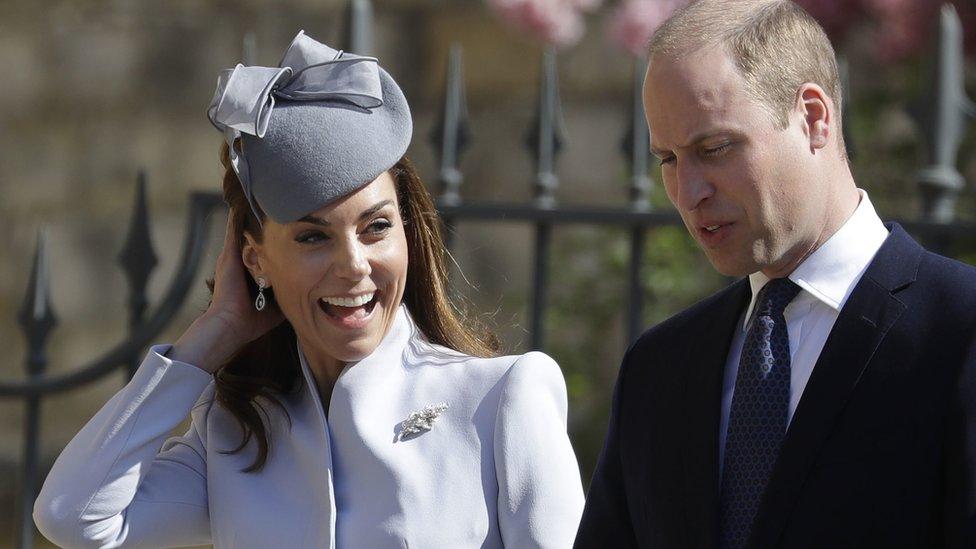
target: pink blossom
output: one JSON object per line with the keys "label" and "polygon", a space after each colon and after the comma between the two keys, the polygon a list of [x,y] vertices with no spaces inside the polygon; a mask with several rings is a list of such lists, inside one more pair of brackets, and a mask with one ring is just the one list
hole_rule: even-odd
{"label": "pink blossom", "polygon": [[931,40],[938,7],[944,0],[795,0],[819,21],[837,45],[850,33],[866,29],[872,33],[877,59],[886,62],[894,61],[923,50]]}
{"label": "pink blossom", "polygon": [[[847,36],[853,32],[871,32],[879,60],[890,62],[923,50],[931,43],[939,5],[947,0],[794,0],[823,25],[837,48],[841,48]],[[574,45],[584,33],[584,13],[597,9],[604,0],[487,0],[500,18],[515,28],[547,43],[562,46]],[[687,4],[691,0],[618,0],[607,23],[608,36],[624,50],[636,55],[642,53],[654,31],[677,9]],[[969,0],[948,0],[957,6],[966,32],[966,47],[971,53],[976,50],[976,3]]]}
{"label": "pink blossom", "polygon": [[835,39],[845,34],[852,24],[856,21],[863,18],[864,12],[862,5],[864,0],[794,0],[823,26],[828,35]]}
{"label": "pink blossom", "polygon": [[612,41],[633,55],[639,55],[644,52],[648,43],[656,30],[673,12],[687,4],[691,0],[624,0],[616,9],[609,20],[608,31]]}
{"label": "pink blossom", "polygon": [[490,5],[501,19],[518,29],[524,31],[545,42],[559,46],[568,46],[576,43],[582,36],[584,29],[583,12],[598,8],[602,0],[489,0]]}
{"label": "pink blossom", "polygon": [[937,19],[940,0],[863,0],[866,9],[875,21],[876,53],[881,60],[890,61],[899,59],[924,48],[930,41]]}

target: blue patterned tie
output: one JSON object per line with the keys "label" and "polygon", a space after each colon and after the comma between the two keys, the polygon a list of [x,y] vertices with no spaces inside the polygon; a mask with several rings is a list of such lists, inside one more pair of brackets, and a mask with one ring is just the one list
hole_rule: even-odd
{"label": "blue patterned tie", "polygon": [[797,295],[801,289],[787,278],[770,280],[759,293],[753,322],[747,333],[740,358],[728,424],[721,489],[721,509],[720,520],[722,547],[726,549],[738,549],[745,546],[756,515],[759,503],[773,469],[786,429],[790,394],[791,364],[787,325],[783,314],[786,307]]}

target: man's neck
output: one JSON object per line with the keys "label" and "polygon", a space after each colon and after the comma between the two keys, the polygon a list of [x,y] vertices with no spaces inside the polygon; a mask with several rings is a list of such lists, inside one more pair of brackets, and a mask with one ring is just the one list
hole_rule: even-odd
{"label": "man's neck", "polygon": [[860,202],[860,196],[850,171],[845,166],[840,181],[832,187],[837,190],[827,200],[833,205],[826,209],[826,214],[818,234],[807,242],[800,243],[786,254],[785,261],[761,270],[769,278],[783,278],[787,277],[828,240],[852,217]]}

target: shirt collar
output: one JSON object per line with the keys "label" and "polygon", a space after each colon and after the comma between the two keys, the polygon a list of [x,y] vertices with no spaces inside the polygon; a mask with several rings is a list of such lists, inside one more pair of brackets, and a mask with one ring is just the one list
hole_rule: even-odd
{"label": "shirt collar", "polygon": [[[854,212],[841,228],[801,263],[788,277],[804,291],[835,311],[840,311],[858,281],[889,234],[875,210],[866,192],[862,189],[857,189],[861,200]],[[759,292],[770,279],[760,271],[749,275],[752,297],[746,313],[743,329],[747,328]]]}

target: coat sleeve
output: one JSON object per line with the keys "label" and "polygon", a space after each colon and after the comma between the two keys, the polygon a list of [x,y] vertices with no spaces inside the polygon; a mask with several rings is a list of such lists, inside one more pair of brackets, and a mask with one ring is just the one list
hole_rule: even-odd
{"label": "coat sleeve", "polygon": [[584,501],[578,464],[567,433],[567,399],[565,383],[560,369],[552,359],[543,353],[531,352],[520,357],[505,374],[495,423],[494,457],[499,490],[498,501],[498,521],[503,542],[506,547],[521,548],[566,548],[571,546],[579,521]]}
{"label": "coat sleeve", "polygon": [[634,351],[630,350],[624,358],[613,394],[611,414],[605,444],[600,456],[588,490],[585,508],[574,547],[580,549],[611,547],[621,548],[638,547],[630,518],[631,514],[627,502],[620,453],[620,428],[622,421],[621,413],[624,388],[624,375],[627,368],[628,359]]}
{"label": "coat sleeve", "polygon": [[[170,346],[152,347],[131,381],[107,402],[69,443],[55,462],[35,502],[33,516],[38,528],[49,540],[62,547],[158,547],[209,544],[210,536],[206,475],[206,418],[212,399],[212,376],[199,368],[165,358]],[[185,435],[164,440],[189,414],[192,418],[191,427]]]}

